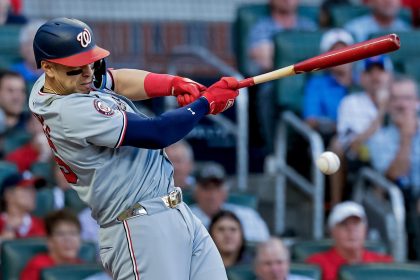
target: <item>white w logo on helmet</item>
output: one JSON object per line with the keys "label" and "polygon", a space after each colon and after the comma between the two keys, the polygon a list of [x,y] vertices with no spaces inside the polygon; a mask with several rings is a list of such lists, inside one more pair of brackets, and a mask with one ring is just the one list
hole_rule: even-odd
{"label": "white w logo on helmet", "polygon": [[88,29],[85,28],[84,30],[77,35],[77,40],[80,42],[81,46],[85,48],[86,47],[91,43],[91,35]]}

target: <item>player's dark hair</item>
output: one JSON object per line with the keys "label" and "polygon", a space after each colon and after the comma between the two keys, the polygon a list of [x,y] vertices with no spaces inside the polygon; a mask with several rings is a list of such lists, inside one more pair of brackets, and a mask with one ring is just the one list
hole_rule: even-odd
{"label": "player's dark hair", "polygon": [[209,226],[209,232],[211,237],[213,238],[213,229],[217,223],[219,221],[226,218],[229,219],[234,220],[239,226],[241,234],[241,244],[238,256],[234,263],[238,263],[241,260],[244,255],[245,249],[245,243],[246,243],[242,224],[239,219],[233,212],[225,210],[222,210],[219,212],[213,217]]}
{"label": "player's dark hair", "polygon": [[59,224],[63,222],[73,224],[77,227],[79,232],[81,231],[81,226],[80,221],[79,221],[77,216],[70,211],[66,209],[62,209],[60,210],[54,211],[49,213],[44,219],[46,232],[48,237],[50,237],[53,235],[54,231]]}
{"label": "player's dark hair", "polygon": [[21,74],[18,73],[18,72],[2,69],[0,69],[0,88],[2,85],[2,83],[5,78],[9,77],[13,77],[22,79],[24,82],[24,79]]}

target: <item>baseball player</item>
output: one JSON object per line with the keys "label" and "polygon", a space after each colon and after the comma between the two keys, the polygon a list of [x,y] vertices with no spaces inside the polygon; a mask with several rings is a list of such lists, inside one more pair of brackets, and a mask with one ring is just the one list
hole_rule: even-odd
{"label": "baseball player", "polygon": [[[91,30],[85,23],[75,19],[58,18],[49,21],[40,27],[36,34],[33,47],[37,65],[44,73],[33,87],[29,101],[31,110],[41,123],[56,161],[67,180],[92,210],[92,216],[100,226],[100,255],[104,267],[112,273],[114,279],[171,280],[200,279],[227,279],[220,255],[204,227],[183,202],[180,189],[174,187],[172,166],[162,149],[184,137],[207,114],[218,114],[231,106],[238,93],[238,82],[232,77],[223,78],[207,89],[198,83],[184,78],[131,69],[107,70],[103,59],[109,55],[108,51],[97,46]],[[170,95],[176,96],[182,107],[153,118],[138,113],[131,101]]]}

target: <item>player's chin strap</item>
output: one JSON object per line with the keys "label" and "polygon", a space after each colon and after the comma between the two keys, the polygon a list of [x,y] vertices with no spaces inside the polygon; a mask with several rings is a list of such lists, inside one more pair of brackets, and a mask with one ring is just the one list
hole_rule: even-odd
{"label": "player's chin strap", "polygon": [[96,61],[94,64],[93,82],[93,86],[95,90],[101,90],[105,89],[112,90],[114,89],[113,80],[111,75],[107,70],[105,58],[100,60]]}

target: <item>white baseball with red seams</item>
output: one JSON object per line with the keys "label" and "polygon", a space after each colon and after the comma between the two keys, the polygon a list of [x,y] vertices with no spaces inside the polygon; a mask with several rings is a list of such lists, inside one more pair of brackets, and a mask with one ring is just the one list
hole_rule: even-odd
{"label": "white baseball with red seams", "polygon": [[321,170],[320,171],[327,175],[329,175],[333,174],[338,171],[338,170],[340,166],[340,161],[338,157],[335,153],[328,151],[323,153],[318,157],[318,158],[316,162],[317,167]]}

